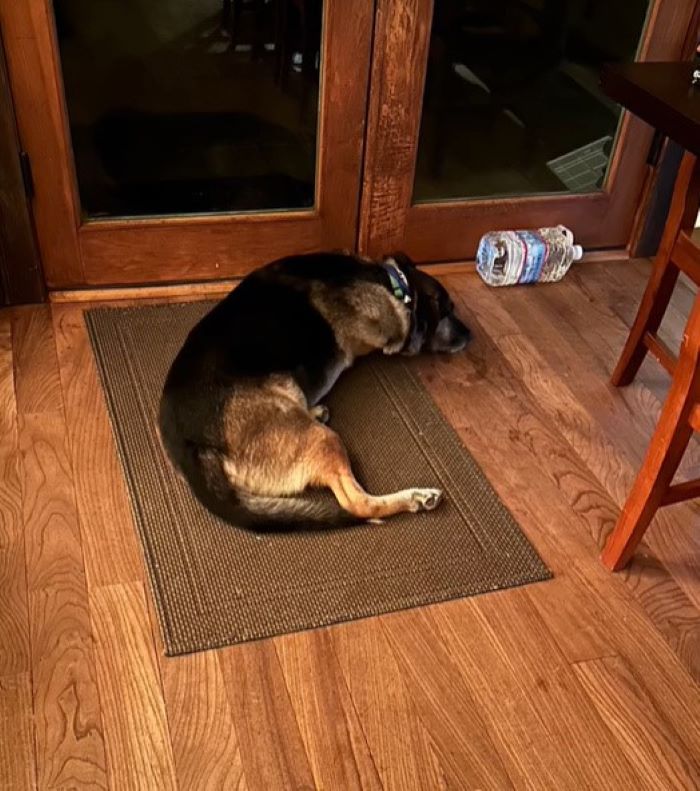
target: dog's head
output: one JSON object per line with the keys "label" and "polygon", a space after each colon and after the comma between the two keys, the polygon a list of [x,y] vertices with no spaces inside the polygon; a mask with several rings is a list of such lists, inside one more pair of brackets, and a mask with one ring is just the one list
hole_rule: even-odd
{"label": "dog's head", "polygon": [[435,278],[418,269],[405,254],[395,254],[385,260],[395,265],[403,272],[411,288],[412,294],[412,318],[410,335],[403,350],[404,354],[416,354],[422,351],[455,353],[463,349],[471,338],[470,329],[454,314],[454,304],[447,291]]}

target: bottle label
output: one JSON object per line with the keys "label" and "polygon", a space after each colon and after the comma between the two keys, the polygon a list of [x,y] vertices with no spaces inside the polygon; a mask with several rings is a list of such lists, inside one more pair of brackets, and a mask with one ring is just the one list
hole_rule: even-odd
{"label": "bottle label", "polygon": [[546,260],[548,251],[548,245],[540,233],[528,231],[521,231],[516,232],[524,247],[524,262],[518,282],[522,284],[533,283],[539,280],[543,265]]}

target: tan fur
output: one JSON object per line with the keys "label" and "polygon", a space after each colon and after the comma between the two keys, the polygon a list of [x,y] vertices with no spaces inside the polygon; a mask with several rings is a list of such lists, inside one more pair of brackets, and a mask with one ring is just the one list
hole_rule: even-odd
{"label": "tan fur", "polygon": [[350,364],[359,356],[378,350],[391,354],[398,352],[403,346],[410,327],[410,313],[407,307],[390,294],[386,288],[376,283],[361,283],[342,289],[332,288],[318,282],[313,288],[310,298],[313,305],[329,323],[333,329],[338,345],[347,356]]}

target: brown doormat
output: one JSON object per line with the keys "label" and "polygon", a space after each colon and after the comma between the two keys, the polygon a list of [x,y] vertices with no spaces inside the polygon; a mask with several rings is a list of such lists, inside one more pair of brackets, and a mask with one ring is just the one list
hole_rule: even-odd
{"label": "brown doormat", "polygon": [[332,425],[344,438],[359,478],[371,492],[384,492],[415,485],[444,488],[447,498],[436,511],[395,517],[382,524],[337,530],[258,535],[227,525],[204,510],[168,464],[154,429],[160,391],[170,363],[191,328],[213,303],[190,304],[90,311],[86,317],[160,617],[167,654],[174,655],[295,631],[547,579],[550,574],[413,372],[419,360],[380,357],[364,360],[343,377],[327,400]]}

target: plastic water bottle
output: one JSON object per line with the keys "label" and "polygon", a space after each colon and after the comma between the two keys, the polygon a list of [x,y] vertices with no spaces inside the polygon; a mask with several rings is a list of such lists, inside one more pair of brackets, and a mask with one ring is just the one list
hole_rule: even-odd
{"label": "plastic water bottle", "polygon": [[533,231],[522,230],[514,231],[499,231],[488,233],[481,238],[476,258],[478,272],[487,285],[496,286],[558,281],[566,274],[572,262],[581,258],[583,254],[582,246],[574,244],[572,231],[562,225],[551,228],[543,228]]}

